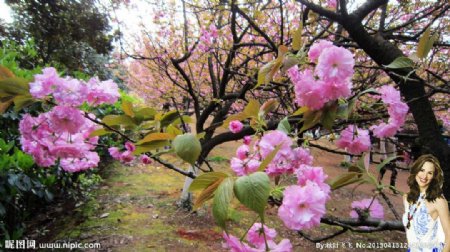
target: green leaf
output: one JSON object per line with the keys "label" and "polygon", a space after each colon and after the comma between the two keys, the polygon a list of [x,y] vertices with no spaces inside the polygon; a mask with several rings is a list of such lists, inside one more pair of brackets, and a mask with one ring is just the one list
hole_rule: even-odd
{"label": "green leaf", "polygon": [[126,113],[124,114],[133,118],[135,115],[134,111],[133,110],[133,105],[130,101],[124,100],[123,99],[121,107],[123,112]]}
{"label": "green leaf", "polygon": [[324,111],[322,115],[321,122],[325,129],[331,130],[337,115],[337,110],[338,106],[337,102],[328,106]]}
{"label": "green leaf", "polygon": [[382,161],[384,162],[382,162],[376,166],[376,168],[378,172],[385,166],[392,161],[398,158],[397,156],[393,156],[388,158],[384,160]]}
{"label": "green leaf", "polygon": [[264,214],[264,210],[267,204],[267,201],[270,194],[270,180],[267,174],[263,172],[256,172],[247,176],[242,176],[237,179],[234,186],[234,192],[239,201],[245,206],[259,214],[262,219]]}
{"label": "green leaf", "polygon": [[202,133],[198,133],[196,136],[197,140],[198,138],[199,140],[204,138],[206,134],[206,132],[200,132]]}
{"label": "green leaf", "polygon": [[14,97],[13,101],[15,106],[14,107],[14,111],[17,112],[21,110],[21,109],[30,105],[34,103],[35,101],[32,97],[32,96],[28,94],[26,95],[18,95]]}
{"label": "green leaf", "polygon": [[208,172],[202,174],[194,179],[189,188],[190,191],[201,190],[206,188],[213,183],[219,179],[228,177],[230,176],[226,173],[222,172]]}
{"label": "green leaf", "polygon": [[336,117],[344,120],[348,120],[349,116],[349,103],[345,102],[347,103],[341,104],[339,105],[337,109],[337,112]]}
{"label": "green leaf", "polygon": [[377,180],[372,174],[368,173],[366,173],[366,175],[364,179],[367,183],[374,185],[376,187],[380,186],[379,185],[379,184]]}
{"label": "green leaf", "polygon": [[414,62],[409,58],[407,57],[401,56],[397,58],[392,62],[388,65],[385,65],[386,68],[395,69],[407,68],[411,68],[414,66]]}
{"label": "green leaf", "polygon": [[175,151],[175,152],[180,158],[189,163],[193,166],[194,164],[200,155],[202,149],[200,141],[196,138],[196,136],[190,133],[186,133],[186,134],[176,136],[172,143],[172,146]]}
{"label": "green leaf", "polygon": [[224,178],[219,178],[205,188],[196,199],[194,203],[194,210],[198,208],[202,205],[207,201],[212,198],[213,198],[216,190],[222,182],[223,182]]}
{"label": "green leaf", "polygon": [[261,163],[259,169],[258,167],[258,171],[264,171],[266,168],[272,161],[280,149],[282,145],[283,144],[280,144],[276,146],[274,150],[271,151]]}
{"label": "green leaf", "polygon": [[280,45],[278,48],[278,55],[277,59],[271,61],[262,67],[258,73],[257,85],[253,88],[255,89],[258,87],[263,84],[267,84],[272,80],[275,73],[279,70],[283,63],[284,57],[288,51],[288,48],[284,45]]}
{"label": "green leaf", "polygon": [[419,41],[417,48],[416,56],[420,59],[422,59],[426,58],[434,43],[438,38],[438,35],[436,34],[430,36],[431,30],[430,31],[431,26],[429,26],[422,35]]}
{"label": "green leaf", "polygon": [[313,127],[318,124],[321,119],[322,113],[322,111],[309,111],[308,109],[308,111],[304,113],[304,120],[301,130],[300,128],[300,132],[303,132]]}
{"label": "green leaf", "polygon": [[244,109],[243,113],[249,117],[258,117],[258,116],[260,109],[261,106],[257,100],[253,99],[251,99]]}
{"label": "green leaf", "polygon": [[9,99],[0,103],[0,114],[2,114],[10,107],[13,102],[13,98],[15,97],[12,96],[10,97],[9,98]]}
{"label": "green leaf", "polygon": [[[192,123],[192,118],[190,116],[184,115],[183,117],[182,115],[183,122],[186,124]],[[178,118],[174,120],[171,124],[176,125],[178,125],[182,123],[181,119],[179,116]]]}
{"label": "green leaf", "polygon": [[103,128],[99,129],[98,129],[92,132],[91,133],[89,136],[90,137],[100,136],[112,133],[113,131],[108,130]]}
{"label": "green leaf", "polygon": [[119,125],[128,126],[136,126],[136,124],[134,122],[133,118],[130,117],[126,115],[106,115],[101,121],[109,126]]}
{"label": "green leaf", "polygon": [[293,37],[292,47],[294,51],[299,51],[302,46],[302,39],[301,39],[303,27],[303,22],[300,22],[300,24],[297,30],[294,32]]}
{"label": "green leaf", "polygon": [[213,207],[212,210],[214,218],[218,225],[224,229],[225,229],[228,216],[229,209],[230,203],[233,197],[233,187],[234,181],[232,177],[228,177],[224,179],[215,192],[213,203]]}
{"label": "green leaf", "polygon": [[156,149],[165,147],[170,145],[169,141],[165,140],[157,140],[159,141],[154,141],[142,144],[143,145],[138,145],[137,144],[136,149],[133,153],[134,155],[138,155],[142,153],[148,152]]}
{"label": "green leaf", "polygon": [[175,138],[175,136],[171,134],[167,133],[151,133],[145,136],[145,137],[136,143],[136,145],[142,145],[142,144],[154,141],[163,140],[171,140]]}
{"label": "green leaf", "polygon": [[342,174],[338,176],[331,182],[330,181],[330,186],[332,190],[335,190],[345,186],[351,184],[363,181],[360,177],[361,175],[361,173],[357,172],[347,172],[349,173]]}
{"label": "green leaf", "polygon": [[179,114],[178,112],[174,110],[167,113],[162,116],[160,121],[161,125],[161,128],[163,128],[167,126],[173,122],[178,118],[179,118]]}
{"label": "green leaf", "polygon": [[310,110],[309,109],[309,108],[305,106],[304,106],[300,108],[292,114],[292,116],[296,116],[301,115]]}
{"label": "green leaf", "polygon": [[284,58],[282,64],[281,71],[284,72],[285,72],[292,67],[301,63],[301,58],[298,56],[291,53],[287,53]]}
{"label": "green leaf", "polygon": [[13,78],[9,78],[1,80],[0,81],[0,94],[19,95],[29,95],[29,81],[23,78],[15,77],[11,77]]}
{"label": "green leaf", "polygon": [[166,129],[166,133],[170,134],[174,136],[175,136],[183,134],[183,132],[172,124],[170,124]]}
{"label": "green leaf", "polygon": [[7,68],[1,65],[0,66],[0,80],[11,78],[15,77],[15,75]]}
{"label": "green leaf", "polygon": [[286,117],[282,119],[279,123],[277,127],[277,130],[279,130],[287,134],[289,134],[291,131],[291,127],[288,120],[288,117]]}
{"label": "green leaf", "polygon": [[270,99],[267,101],[260,107],[258,115],[262,117],[275,110],[279,103],[274,99]]}
{"label": "green leaf", "polygon": [[256,88],[264,84],[264,85],[270,82],[271,78],[270,77],[270,73],[272,69],[276,62],[277,61],[273,60],[263,66],[259,69],[257,80],[257,85],[253,88]]}
{"label": "green leaf", "polygon": [[157,113],[155,109],[151,108],[141,108],[134,112],[135,116],[138,120],[145,120],[154,119],[154,118],[156,114]]}

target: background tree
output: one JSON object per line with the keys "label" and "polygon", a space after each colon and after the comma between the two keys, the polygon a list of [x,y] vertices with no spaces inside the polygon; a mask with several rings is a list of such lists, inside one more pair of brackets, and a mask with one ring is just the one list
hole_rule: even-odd
{"label": "background tree", "polygon": [[104,70],[100,71],[99,66],[106,64],[106,60],[101,58],[106,56],[112,49],[112,35],[108,34],[110,28],[106,14],[102,13],[93,0],[71,1],[62,0],[54,1],[41,0],[23,1],[12,0],[5,2],[12,8],[14,21],[8,28],[8,32],[9,38],[22,43],[26,40],[30,39],[34,40],[38,49],[39,64],[45,65],[53,62],[57,62],[70,71],[82,71],[90,75],[106,75]]}
{"label": "background tree", "polygon": [[[299,108],[293,102],[293,90],[288,79],[273,67],[276,62],[271,60],[281,56],[282,65],[295,64],[295,59],[289,63],[289,57],[282,57],[285,52],[279,51],[280,45],[292,46],[292,39],[303,18],[303,37],[307,48],[317,39],[328,39],[337,45],[352,49],[356,56],[356,73],[353,79],[353,93],[388,83],[395,83],[408,105],[418,130],[412,136],[420,144],[422,153],[431,153],[437,156],[443,165],[446,181],[450,181],[449,150],[437,121],[436,115],[448,125],[448,120],[441,116],[448,110],[448,63],[448,45],[444,35],[448,30],[448,3],[443,2],[423,1],[392,3],[386,1],[368,1],[361,5],[351,1],[322,1],[317,5],[304,0],[294,1],[270,1],[264,4],[257,1],[238,2],[234,1],[205,1],[200,4],[184,0],[182,5],[165,5],[155,6],[159,11],[154,15],[153,24],[157,27],[156,32],[143,30],[139,51],[126,53],[137,60],[130,65],[130,86],[142,94],[147,94],[147,102],[158,101],[172,96],[176,98],[187,97],[191,100],[196,121],[196,131],[207,133],[202,143],[202,156],[206,157],[212,148],[224,142],[236,140],[255,131],[249,126],[237,135],[230,132],[217,134],[216,130],[229,115],[244,107],[251,98],[257,99],[262,103],[270,98],[278,99],[278,104],[267,124],[268,129],[274,129],[280,119]],[[430,55],[413,56],[419,70],[413,72],[412,64],[407,68],[385,68],[398,57],[412,55],[419,49],[419,40],[429,27],[435,40]],[[351,121],[366,125],[387,116],[382,107],[371,106],[359,98],[354,117],[348,121],[338,121],[333,128],[338,131]],[[260,84],[257,72],[259,68],[263,75],[265,85],[254,88]],[[445,182],[445,191],[448,197],[450,182]],[[175,22],[170,18],[183,18],[183,23]],[[294,127],[301,128],[302,122]]]}

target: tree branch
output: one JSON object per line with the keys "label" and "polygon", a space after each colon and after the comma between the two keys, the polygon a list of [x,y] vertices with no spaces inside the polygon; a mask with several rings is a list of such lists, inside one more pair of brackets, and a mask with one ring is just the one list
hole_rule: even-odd
{"label": "tree branch", "polygon": [[307,7],[311,10],[317,13],[330,19],[331,20],[338,22],[341,22],[342,20],[342,19],[341,15],[336,14],[336,13],[323,8],[318,5],[312,3],[306,0],[297,0],[297,2],[299,2]]}
{"label": "tree branch", "polygon": [[237,12],[238,13],[247,20],[248,23],[261,35],[270,45],[273,51],[275,51],[277,50],[277,46],[276,45],[265,32],[263,32],[255,22],[244,12],[237,6],[235,6],[235,8]]}
{"label": "tree branch", "polygon": [[[401,231],[405,232],[404,227],[401,221],[387,221],[375,219],[341,219],[330,215],[326,215],[321,219],[321,223],[323,223],[335,226],[340,226],[348,229],[354,232],[367,233],[378,231],[393,230]],[[354,228],[356,227],[372,227],[370,228]]]}
{"label": "tree branch", "polygon": [[367,1],[355,11],[352,14],[356,19],[359,22],[365,18],[369,13],[375,10],[381,6],[387,4],[388,2],[388,0],[369,0]]}

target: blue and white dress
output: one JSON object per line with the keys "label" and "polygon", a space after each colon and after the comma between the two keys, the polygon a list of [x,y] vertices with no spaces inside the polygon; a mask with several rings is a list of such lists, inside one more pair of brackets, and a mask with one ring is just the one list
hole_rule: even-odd
{"label": "blue and white dress", "polygon": [[[434,221],[428,212],[423,194],[421,194],[416,204],[410,205],[405,198],[405,212],[403,215],[403,224],[405,228],[408,242],[408,252],[439,252],[443,251],[445,237],[439,216]],[[408,213],[413,213],[413,217],[411,221],[409,229],[406,228],[408,221]],[[415,210],[418,204],[419,208]]]}

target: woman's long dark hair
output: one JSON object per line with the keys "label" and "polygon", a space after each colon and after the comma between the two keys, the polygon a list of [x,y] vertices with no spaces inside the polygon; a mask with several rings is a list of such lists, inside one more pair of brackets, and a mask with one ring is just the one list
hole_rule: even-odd
{"label": "woman's long dark hair", "polygon": [[420,194],[420,190],[418,184],[416,180],[416,176],[419,172],[424,164],[427,162],[433,163],[435,169],[433,177],[427,189],[426,194],[426,200],[430,202],[434,202],[438,198],[443,196],[442,186],[443,184],[443,173],[439,162],[437,158],[430,154],[426,154],[419,157],[413,164],[411,168],[410,174],[408,178],[407,183],[410,188],[410,192],[407,195],[407,200],[410,204],[414,204],[417,201]]}

